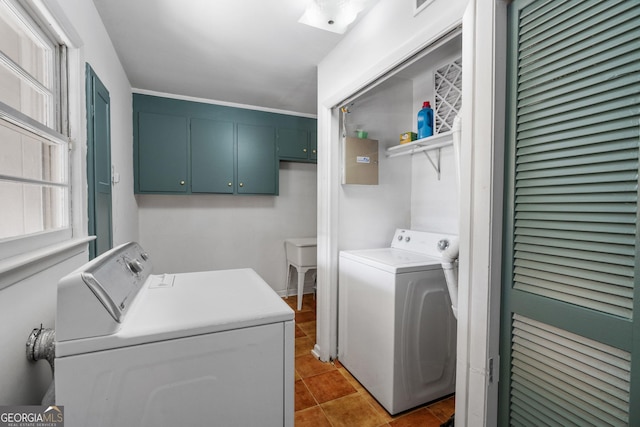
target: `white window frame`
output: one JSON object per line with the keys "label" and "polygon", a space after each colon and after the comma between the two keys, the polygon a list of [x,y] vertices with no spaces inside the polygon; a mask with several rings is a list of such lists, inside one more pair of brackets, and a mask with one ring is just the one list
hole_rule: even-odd
{"label": "white window frame", "polygon": [[414,0],[414,16],[418,15],[420,13],[430,5],[435,0]]}
{"label": "white window frame", "polygon": [[85,136],[77,131],[84,125],[82,116],[78,112],[83,106],[83,95],[80,88],[84,86],[83,74],[74,69],[82,63],[79,47],[83,45],[80,38],[64,15],[62,10],[55,0],[3,0],[26,15],[30,23],[36,27],[41,36],[45,37],[59,47],[55,67],[63,78],[56,76],[57,83],[54,90],[59,98],[53,118],[56,129],[52,129],[0,102],[0,116],[5,120],[34,134],[69,146],[65,151],[66,159],[65,184],[67,188],[67,195],[65,209],[68,220],[65,228],[7,238],[0,240],[0,290],[66,259],[86,251],[86,243],[91,240],[86,231],[80,226],[86,206],[80,184],[86,164],[81,151],[71,143]]}

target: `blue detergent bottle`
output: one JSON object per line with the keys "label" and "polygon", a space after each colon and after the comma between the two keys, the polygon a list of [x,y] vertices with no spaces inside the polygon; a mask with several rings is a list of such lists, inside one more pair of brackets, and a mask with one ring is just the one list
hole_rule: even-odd
{"label": "blue detergent bottle", "polygon": [[420,139],[433,135],[433,111],[428,101],[424,101],[422,109],[418,112],[417,119],[417,138]]}

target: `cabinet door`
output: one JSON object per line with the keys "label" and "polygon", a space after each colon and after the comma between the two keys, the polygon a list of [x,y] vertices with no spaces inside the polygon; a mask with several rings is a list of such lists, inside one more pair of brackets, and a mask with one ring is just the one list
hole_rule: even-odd
{"label": "cabinet door", "polygon": [[202,119],[191,119],[191,191],[195,193],[201,192],[214,193],[233,193],[234,187],[234,125],[230,122],[217,121]]}
{"label": "cabinet door", "polygon": [[310,133],[309,148],[310,152],[309,153],[309,159],[313,161],[317,161],[317,131],[316,133],[315,131]]}
{"label": "cabinet door", "polygon": [[238,182],[237,187],[237,194],[277,194],[278,164],[278,158],[276,152],[276,144],[275,131],[274,127],[238,124],[237,150],[238,148],[237,171]]}
{"label": "cabinet door", "polygon": [[278,154],[280,159],[289,160],[307,160],[308,156],[308,134],[306,130],[292,129],[280,128],[278,131]]}
{"label": "cabinet door", "polygon": [[186,184],[187,176],[188,129],[186,117],[149,113],[139,113],[138,122],[138,154],[137,160],[138,191],[146,192],[185,193],[188,188]]}

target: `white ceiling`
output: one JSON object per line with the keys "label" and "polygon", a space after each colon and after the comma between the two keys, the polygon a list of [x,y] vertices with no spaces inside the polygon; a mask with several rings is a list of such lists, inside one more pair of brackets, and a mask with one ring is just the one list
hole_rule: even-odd
{"label": "white ceiling", "polygon": [[94,0],[133,88],[164,93],[215,100],[308,114],[316,114],[317,65],[343,36],[298,23],[306,4],[306,0]]}

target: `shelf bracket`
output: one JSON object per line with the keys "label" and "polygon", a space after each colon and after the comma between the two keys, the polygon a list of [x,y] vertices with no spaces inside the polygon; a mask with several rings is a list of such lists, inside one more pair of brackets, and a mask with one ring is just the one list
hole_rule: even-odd
{"label": "shelf bracket", "polygon": [[430,156],[428,151],[423,151],[423,152],[437,173],[437,178],[439,182],[441,177],[440,164],[440,155],[441,149],[437,147],[437,155],[435,163],[431,156]]}

